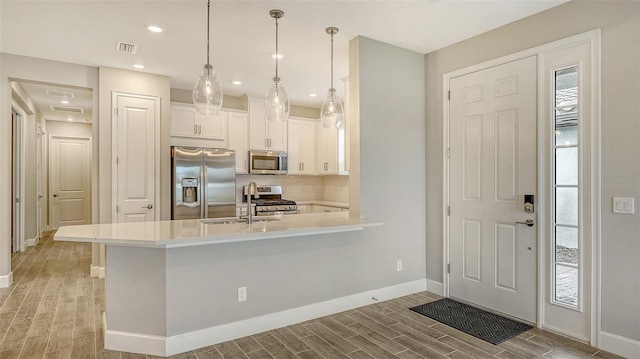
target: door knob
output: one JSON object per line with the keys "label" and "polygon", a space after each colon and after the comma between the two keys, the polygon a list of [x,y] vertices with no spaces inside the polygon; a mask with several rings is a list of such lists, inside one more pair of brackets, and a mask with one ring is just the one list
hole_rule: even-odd
{"label": "door knob", "polygon": [[148,206],[141,207],[143,208],[152,209],[153,207],[153,205],[151,204],[146,205]]}
{"label": "door knob", "polygon": [[58,194],[53,194],[53,197],[58,197]]}
{"label": "door knob", "polygon": [[518,224],[524,224],[530,227],[534,226],[535,223],[533,219],[527,219],[523,222],[516,221],[515,223]]}

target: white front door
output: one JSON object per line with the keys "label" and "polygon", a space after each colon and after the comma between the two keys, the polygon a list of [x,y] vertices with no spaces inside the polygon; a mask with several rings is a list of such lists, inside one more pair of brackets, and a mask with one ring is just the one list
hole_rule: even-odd
{"label": "white front door", "polygon": [[117,200],[116,211],[117,215],[116,222],[131,222],[152,221],[156,219],[156,188],[159,177],[156,154],[159,150],[157,142],[156,127],[159,122],[159,99],[140,96],[117,94],[114,98],[114,105],[117,109],[116,116],[115,136],[116,158],[116,185],[115,192]]}
{"label": "white front door", "polygon": [[91,213],[90,194],[90,175],[91,143],[90,139],[58,136],[51,136],[50,145],[50,207],[52,229],[58,229],[60,226],[90,224]]}
{"label": "white front door", "polygon": [[449,292],[450,296],[530,322],[536,323],[537,251],[537,227],[515,223],[531,219],[536,220],[535,213],[524,213],[524,194],[536,195],[537,186],[536,137],[536,58],[531,57],[450,79],[450,127],[449,197],[450,201],[449,236]]}

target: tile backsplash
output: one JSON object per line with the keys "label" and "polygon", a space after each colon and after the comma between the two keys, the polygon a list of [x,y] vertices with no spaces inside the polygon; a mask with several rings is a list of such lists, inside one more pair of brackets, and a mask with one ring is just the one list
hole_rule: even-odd
{"label": "tile backsplash", "polygon": [[236,175],[236,203],[242,203],[242,187],[252,181],[259,185],[278,185],[282,186],[283,198],[298,201],[306,201],[321,200],[341,202],[349,202],[349,183],[348,176],[295,176],[291,175],[287,176],[269,175]]}

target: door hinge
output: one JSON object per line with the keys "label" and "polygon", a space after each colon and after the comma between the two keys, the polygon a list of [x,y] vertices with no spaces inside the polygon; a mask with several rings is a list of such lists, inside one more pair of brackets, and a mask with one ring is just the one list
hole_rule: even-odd
{"label": "door hinge", "polygon": [[118,116],[119,112],[119,108],[114,108],[113,111],[113,115]]}
{"label": "door hinge", "polygon": [[447,206],[447,216],[450,216],[451,212],[450,206]]}
{"label": "door hinge", "polygon": [[449,89],[448,91],[448,95],[447,93],[448,101],[452,100],[451,99],[451,93]]}
{"label": "door hinge", "polygon": [[119,158],[117,155],[115,160],[116,164],[117,166],[119,163]]}
{"label": "door hinge", "polygon": [[120,206],[116,205],[116,213],[119,213],[119,207]]}
{"label": "door hinge", "polygon": [[450,160],[451,156],[451,149],[449,148],[447,148],[447,158],[449,158]]}
{"label": "door hinge", "polygon": [[448,264],[447,262],[447,273],[450,273],[450,267],[451,267],[449,262]]}

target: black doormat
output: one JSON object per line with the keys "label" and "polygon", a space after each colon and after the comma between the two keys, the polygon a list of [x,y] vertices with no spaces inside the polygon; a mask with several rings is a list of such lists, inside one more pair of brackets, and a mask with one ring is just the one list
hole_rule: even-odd
{"label": "black doormat", "polygon": [[438,321],[463,332],[488,342],[496,345],[516,336],[525,331],[532,329],[532,326],[491,313],[447,298],[410,308],[413,311]]}

